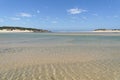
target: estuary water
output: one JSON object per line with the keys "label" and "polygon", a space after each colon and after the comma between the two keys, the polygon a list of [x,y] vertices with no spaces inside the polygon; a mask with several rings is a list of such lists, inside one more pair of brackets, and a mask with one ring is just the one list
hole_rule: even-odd
{"label": "estuary water", "polygon": [[18,44],[29,43],[27,44],[34,43],[41,43],[41,44],[45,42],[46,43],[50,43],[48,44],[55,43],[64,43],[68,44],[66,43],[70,44],[68,43],[73,44],[92,44],[92,43],[94,44],[95,42],[96,45],[101,43],[104,47],[104,44],[108,44],[106,43],[110,44],[115,43],[112,45],[120,44],[119,42],[120,40],[120,33],[103,33],[87,32],[89,33],[85,32],[87,33],[0,33],[0,44],[14,44],[14,43]]}
{"label": "estuary water", "polygon": [[[95,52],[96,51],[99,49],[98,53],[99,51],[103,51],[104,53],[108,53],[104,51],[107,51],[115,53],[119,53],[120,51],[119,52],[120,46],[120,33],[95,33],[90,32],[88,33],[0,33],[0,45],[1,49],[3,47],[21,47],[19,46],[23,47],[28,46],[28,47],[33,46],[39,46],[37,47],[42,46],[40,47],[45,46],[52,46],[50,47],[55,46],[55,47],[60,46],[66,46],[70,47],[71,46],[75,47],[75,46],[84,51],[86,51],[90,52],[92,48]],[[82,49],[83,48],[85,49]]]}
{"label": "estuary water", "polygon": [[0,80],[116,80],[120,79],[120,33],[103,33],[87,32],[84,32],[80,33],[0,33]]}

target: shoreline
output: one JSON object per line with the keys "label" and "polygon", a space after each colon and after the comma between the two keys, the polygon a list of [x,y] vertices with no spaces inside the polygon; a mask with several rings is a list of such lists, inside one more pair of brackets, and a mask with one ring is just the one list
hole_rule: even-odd
{"label": "shoreline", "polygon": [[[52,32],[55,33],[95,33],[93,32],[100,33],[119,33],[120,31],[113,31],[109,30],[105,31],[100,30],[98,31],[70,31],[66,32],[68,31],[63,32],[65,31],[61,32],[63,31],[59,32],[60,31],[56,32]],[[35,32],[31,30],[0,30],[0,33],[19,33],[28,32],[26,33],[31,32]]]}
{"label": "shoreline", "polygon": [[94,32],[120,32],[120,31],[91,31]]}
{"label": "shoreline", "polygon": [[26,30],[0,30],[0,33],[18,33],[21,32],[19,33],[24,32],[32,32],[34,31]]}
{"label": "shoreline", "polygon": [[15,32],[49,32],[51,31],[41,29],[31,28],[20,27],[8,26],[4,26],[0,27],[0,34],[2,31],[2,33]]}

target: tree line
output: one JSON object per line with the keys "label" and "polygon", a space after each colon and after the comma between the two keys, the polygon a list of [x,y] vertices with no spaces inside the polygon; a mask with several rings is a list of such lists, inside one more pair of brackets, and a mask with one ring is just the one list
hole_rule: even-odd
{"label": "tree line", "polygon": [[41,29],[31,28],[20,27],[12,26],[2,26],[1,28],[0,26],[0,30],[4,30],[4,29],[12,31],[15,30],[27,30],[35,32],[49,32],[51,31]]}

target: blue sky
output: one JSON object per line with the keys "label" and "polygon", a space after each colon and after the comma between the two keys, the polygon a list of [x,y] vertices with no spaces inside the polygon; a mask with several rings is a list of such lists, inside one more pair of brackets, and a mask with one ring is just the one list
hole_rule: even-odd
{"label": "blue sky", "polygon": [[59,31],[68,31],[77,30],[84,31],[93,30],[97,28],[109,28],[107,29],[114,28],[120,28],[120,0],[0,0],[0,26],[8,26],[6,25],[15,26],[30,27],[46,29],[54,31],[56,30]]}

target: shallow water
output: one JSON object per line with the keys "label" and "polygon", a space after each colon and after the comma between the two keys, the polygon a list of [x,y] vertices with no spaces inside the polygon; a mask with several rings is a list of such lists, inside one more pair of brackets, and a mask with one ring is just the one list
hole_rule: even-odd
{"label": "shallow water", "polygon": [[120,33],[0,33],[0,80],[116,80],[120,79]]}

